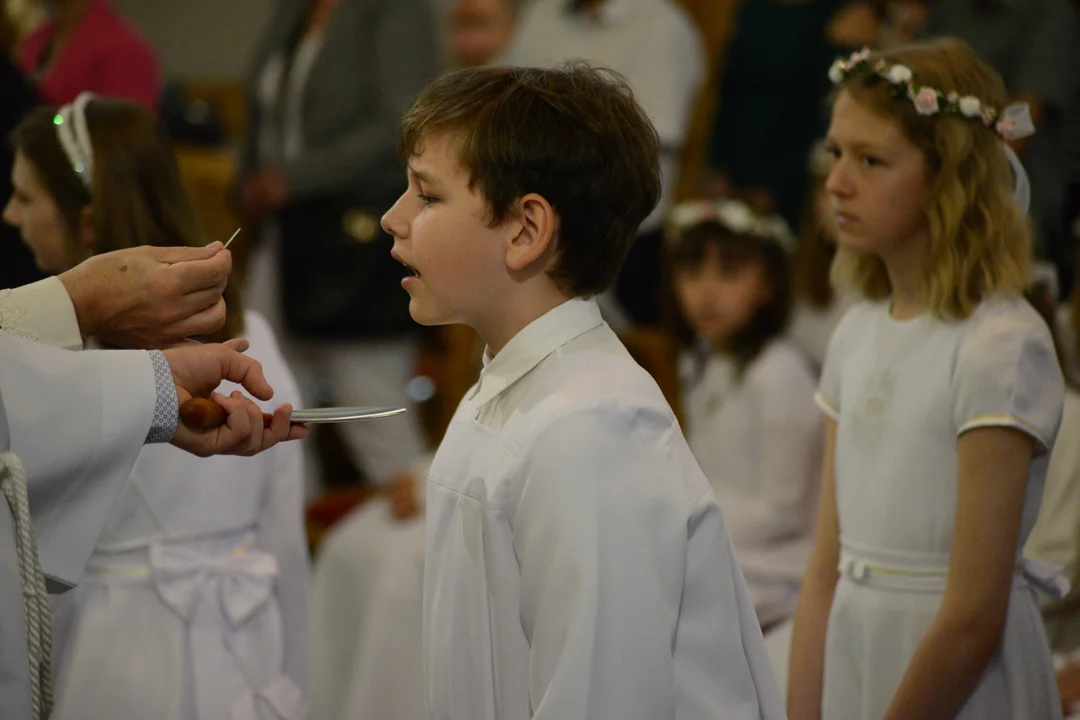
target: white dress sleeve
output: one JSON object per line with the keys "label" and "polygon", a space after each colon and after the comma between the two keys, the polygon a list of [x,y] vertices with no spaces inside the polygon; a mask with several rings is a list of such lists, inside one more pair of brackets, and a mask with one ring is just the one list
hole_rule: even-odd
{"label": "white dress sleeve", "polygon": [[64,349],[79,350],[83,349],[83,341],[72,302],[62,282],[55,276],[32,284],[9,290],[0,290],[0,332]]}
{"label": "white dress sleeve", "polygon": [[[607,407],[580,410],[553,423],[536,437],[523,462],[524,485],[511,521],[521,576],[521,623],[530,642],[529,688],[534,720],[577,718],[619,718],[623,720],[650,720],[671,716],[677,700],[697,708],[701,717],[762,718],[761,692],[747,654],[762,644],[756,624],[757,644],[750,648],[741,619],[753,610],[724,533],[720,514],[701,480],[715,533],[695,557],[688,554],[688,536],[702,519],[687,523],[693,498],[680,508],[664,483],[679,483],[674,420]],[[700,651],[691,669],[673,663],[673,634],[683,612],[684,583],[691,588],[693,610],[722,621],[719,634],[686,641]],[[675,673],[681,669],[680,677],[705,675],[694,693],[675,686]],[[695,628],[718,629],[701,618]]]}
{"label": "white dress sleeve", "polygon": [[1033,437],[1038,443],[1036,454],[1044,454],[1052,449],[1062,416],[1064,397],[1064,381],[1049,330],[1033,309],[1024,305],[1015,305],[999,310],[986,308],[986,316],[978,320],[961,343],[953,378],[953,419],[959,435],[974,428],[998,426],[1012,427]]}
{"label": "white dress sleeve", "polygon": [[726,514],[726,520],[735,537],[760,547],[785,540],[801,540],[806,536],[816,494],[823,437],[821,415],[814,406],[813,380],[809,370],[792,351],[774,349],[759,367],[748,369],[746,380],[753,409],[746,421],[756,423],[753,429],[757,454],[754,464],[756,471],[754,496],[739,506],[739,512]]}
{"label": "white dress sleeve", "polygon": [[1050,458],[1040,510],[1037,521],[1026,543],[1024,555],[1052,564],[1064,567],[1066,577],[1076,578],[1078,557],[1080,553],[1080,477],[1080,419],[1080,391],[1068,390],[1066,395],[1062,422],[1059,435],[1064,441],[1056,444]]}

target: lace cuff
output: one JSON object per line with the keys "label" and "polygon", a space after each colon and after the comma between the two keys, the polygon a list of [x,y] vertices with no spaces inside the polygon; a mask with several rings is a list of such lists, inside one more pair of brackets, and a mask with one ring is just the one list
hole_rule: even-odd
{"label": "lace cuff", "polygon": [[69,350],[79,350],[84,347],[73,304],[62,282],[55,276],[32,284],[9,290],[0,290],[0,332]]}

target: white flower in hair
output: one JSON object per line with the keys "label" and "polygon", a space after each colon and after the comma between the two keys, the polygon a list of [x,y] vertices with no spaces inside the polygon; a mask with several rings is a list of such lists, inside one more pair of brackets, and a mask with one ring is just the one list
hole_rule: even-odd
{"label": "white flower in hair", "polygon": [[838,59],[829,70],[829,78],[835,85],[843,84],[850,76],[879,78],[889,83],[892,96],[897,99],[908,98],[917,112],[921,116],[950,115],[980,122],[1007,142],[1032,135],[1035,129],[1026,104],[1016,103],[1001,110],[984,105],[976,96],[961,96],[954,90],[947,92],[917,83],[910,68],[901,64],[890,65],[880,57],[871,62],[872,53],[865,48],[844,59]]}
{"label": "white flower in hair", "polygon": [[699,202],[691,202],[681,204],[673,208],[669,216],[669,223],[678,228],[684,228],[692,226],[702,222],[706,219],[713,216],[715,212],[714,207],[711,203]]}
{"label": "white flower in hair", "polygon": [[741,200],[731,199],[720,199],[713,201],[693,201],[680,204],[673,208],[668,217],[669,238],[669,242],[679,233],[706,222],[715,222],[729,231],[737,234],[754,236],[774,241],[789,254],[794,251],[794,239],[786,222],[779,215],[763,216],[757,213]]}
{"label": "white flower in hair", "polygon": [[912,71],[905,65],[898,64],[891,67],[887,70],[887,77],[892,83],[896,84],[910,82],[913,77]]}
{"label": "white flower in hair", "polygon": [[964,96],[959,99],[958,104],[959,110],[965,117],[974,118],[981,118],[982,108],[980,100],[972,96]]}
{"label": "white flower in hair", "polygon": [[844,78],[844,62],[841,60],[836,60],[829,69],[828,74],[830,81],[834,84],[838,84],[842,82]]}
{"label": "white flower in hair", "polygon": [[755,219],[751,210],[744,204],[740,202],[727,202],[718,207],[718,214],[720,218],[727,227],[736,232],[745,233],[749,231]]}

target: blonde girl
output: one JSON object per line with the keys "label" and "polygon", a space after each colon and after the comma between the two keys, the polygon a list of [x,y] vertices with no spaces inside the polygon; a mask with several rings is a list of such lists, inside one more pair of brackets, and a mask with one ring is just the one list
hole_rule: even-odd
{"label": "blonde girl", "polygon": [[1003,81],[962,42],[942,39],[881,53],[859,52],[833,65],[829,76],[837,86],[827,141],[833,164],[826,183],[838,232],[837,280],[855,288],[865,300],[847,313],[831,339],[816,399],[826,417],[822,494],[814,547],[796,615],[788,690],[788,713],[793,720],[1029,719],[1060,718],[1054,674],[1033,585],[1053,586],[1047,577],[1037,577],[1020,554],[1039,509],[1048,460],[1061,420],[1064,386],[1048,327],[1022,296],[1029,274],[1030,235],[1021,202],[1016,201],[1006,142],[1032,132],[1023,106],[1008,106]]}

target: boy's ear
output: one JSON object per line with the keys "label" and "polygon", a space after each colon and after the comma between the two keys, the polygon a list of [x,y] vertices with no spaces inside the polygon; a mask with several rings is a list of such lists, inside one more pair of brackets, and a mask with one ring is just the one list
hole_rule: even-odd
{"label": "boy's ear", "polygon": [[552,205],[540,194],[530,193],[523,196],[518,202],[516,224],[519,232],[509,240],[506,259],[507,267],[512,271],[523,271],[545,256],[554,246],[559,223],[559,218]]}

